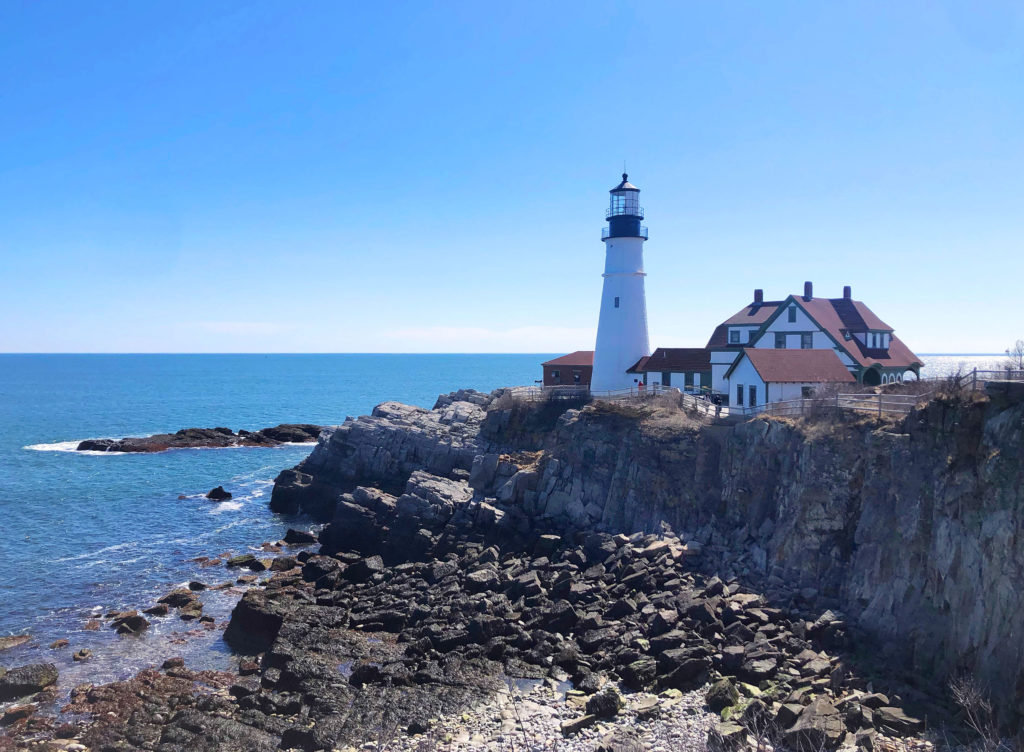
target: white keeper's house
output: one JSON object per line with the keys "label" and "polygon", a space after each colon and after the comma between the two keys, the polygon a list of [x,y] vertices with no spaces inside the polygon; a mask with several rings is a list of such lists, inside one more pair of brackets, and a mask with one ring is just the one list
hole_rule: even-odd
{"label": "white keeper's house", "polygon": [[714,396],[730,406],[752,407],[809,396],[826,386],[860,385],[875,386],[902,382],[907,376],[918,377],[923,363],[865,303],[853,299],[849,285],[837,298],[814,297],[812,282],[805,282],[803,294],[766,302],[762,289],[755,290],[753,300],[717,327],[704,348],[658,348],[649,353],[644,279],[643,246],[648,237],[647,227],[640,225],[645,213],[639,205],[639,191],[623,173],[622,182],[610,191],[611,201],[606,215],[609,225],[601,235],[606,247],[605,271],[595,351],[579,351],[542,363],[544,387],[589,386],[592,393],[660,385]]}

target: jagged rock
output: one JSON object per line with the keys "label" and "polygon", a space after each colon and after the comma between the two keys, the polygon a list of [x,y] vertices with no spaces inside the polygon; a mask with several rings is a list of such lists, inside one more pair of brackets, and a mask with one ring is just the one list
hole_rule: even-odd
{"label": "jagged rock", "polygon": [[37,693],[56,682],[58,678],[58,672],[56,666],[50,663],[39,663],[14,668],[0,674],[0,702],[11,700]]}
{"label": "jagged rock", "polygon": [[283,623],[285,614],[294,608],[294,604],[284,601],[270,598],[263,590],[248,590],[233,610],[230,621],[224,635],[225,642],[237,651],[251,655],[265,651],[270,648]]}
{"label": "jagged rock", "polygon": [[223,486],[217,486],[211,490],[206,494],[206,498],[215,501],[225,501],[232,498],[232,494],[224,489]]}
{"label": "jagged rock", "polygon": [[293,529],[289,527],[283,539],[285,543],[293,545],[309,545],[317,542],[317,536],[313,532]]}
{"label": "jagged rock", "polygon": [[621,695],[612,687],[608,687],[589,698],[586,705],[586,713],[595,715],[600,718],[608,718],[616,716],[624,705]]}
{"label": "jagged rock", "polygon": [[114,619],[112,625],[118,634],[125,635],[137,635],[149,628],[150,623],[147,619],[136,612],[132,611],[121,615]]}
{"label": "jagged rock", "polygon": [[846,732],[846,727],[839,712],[826,697],[818,697],[802,709],[794,725],[785,732],[785,741],[798,752],[817,752],[817,750],[835,748]]}
{"label": "jagged rock", "polygon": [[707,691],[705,695],[705,700],[708,706],[713,712],[718,713],[727,707],[735,704],[739,698],[739,692],[728,678],[723,678],[713,684]]}
{"label": "jagged rock", "polygon": [[231,429],[222,427],[182,429],[173,434],[158,434],[147,437],[131,437],[118,440],[108,439],[92,439],[79,442],[77,451],[90,451],[148,453],[181,448],[220,448],[240,446],[276,446],[282,443],[298,442],[303,443],[316,441],[322,427],[306,424],[282,424],[277,426],[253,432],[242,430],[235,434]]}
{"label": "jagged rock", "polygon": [[600,720],[600,716],[593,714],[588,714],[583,716],[561,722],[560,727],[561,731],[564,736],[571,736],[577,734],[578,732],[595,724]]}
{"label": "jagged rock", "polygon": [[900,735],[901,736],[915,733],[924,727],[923,722],[907,715],[900,708],[892,707],[880,707],[873,711],[873,716],[876,727],[884,733]]}

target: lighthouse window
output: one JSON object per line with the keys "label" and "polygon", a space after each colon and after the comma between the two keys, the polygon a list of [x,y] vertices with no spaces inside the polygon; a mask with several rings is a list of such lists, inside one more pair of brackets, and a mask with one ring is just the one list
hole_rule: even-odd
{"label": "lighthouse window", "polygon": [[620,305],[620,299],[617,295],[614,299],[614,307],[619,309]]}

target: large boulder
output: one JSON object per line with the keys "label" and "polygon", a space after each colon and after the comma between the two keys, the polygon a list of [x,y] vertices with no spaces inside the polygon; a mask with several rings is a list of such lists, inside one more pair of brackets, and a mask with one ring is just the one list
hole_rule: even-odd
{"label": "large boulder", "polygon": [[0,703],[34,694],[57,682],[59,672],[53,663],[37,663],[23,666],[8,670],[0,675]]}
{"label": "large boulder", "polygon": [[834,749],[847,731],[842,716],[835,706],[824,696],[815,699],[801,711],[795,723],[785,734],[785,742],[797,752],[817,752],[823,749]]}
{"label": "large boulder", "polygon": [[225,642],[236,651],[248,654],[255,654],[268,650],[278,635],[286,614],[295,605],[289,601],[271,599],[264,590],[253,589],[246,592],[234,609],[224,636]]}

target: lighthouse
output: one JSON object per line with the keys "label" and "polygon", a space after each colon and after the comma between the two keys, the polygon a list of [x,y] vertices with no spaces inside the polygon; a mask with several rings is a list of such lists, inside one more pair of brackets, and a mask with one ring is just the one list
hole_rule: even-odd
{"label": "lighthouse", "polygon": [[622,182],[610,191],[610,205],[606,215],[608,226],[602,230],[602,239],[606,245],[605,264],[599,320],[593,363],[591,391],[598,392],[634,387],[634,376],[626,372],[641,358],[649,354],[649,348],[644,281],[643,246],[648,236],[647,227],[640,225],[645,213],[639,205],[639,189],[628,182],[628,174],[622,173]]}

